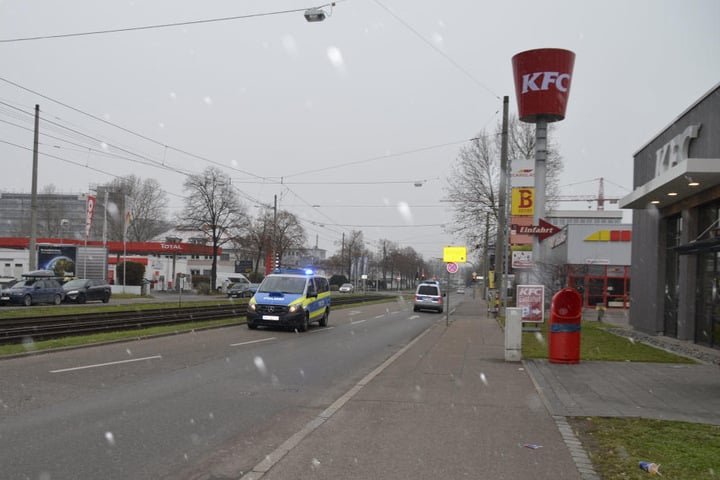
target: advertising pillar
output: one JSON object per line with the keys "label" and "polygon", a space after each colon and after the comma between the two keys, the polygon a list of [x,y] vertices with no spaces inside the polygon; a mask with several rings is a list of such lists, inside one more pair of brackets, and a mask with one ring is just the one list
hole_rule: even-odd
{"label": "advertising pillar", "polygon": [[[538,225],[545,212],[547,137],[547,123],[564,120],[571,85],[575,58],[575,54],[569,50],[549,48],[543,48],[521,52],[512,57],[512,62],[516,95],[520,121],[536,124],[535,174],[534,191],[534,224]],[[533,241],[533,251],[532,258],[535,273],[540,279],[539,270],[543,262],[539,246],[539,239],[536,235]]]}

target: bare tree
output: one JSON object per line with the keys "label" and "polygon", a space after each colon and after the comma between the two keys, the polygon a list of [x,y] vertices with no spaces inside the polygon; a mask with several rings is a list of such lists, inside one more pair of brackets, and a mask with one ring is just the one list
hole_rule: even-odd
{"label": "bare tree", "polygon": [[344,236],[341,245],[343,269],[342,274],[344,275],[346,271],[348,276],[351,274],[353,258],[361,257],[366,251],[364,242],[363,231],[352,230],[349,234]]}
{"label": "bare tree", "polygon": [[[167,227],[166,214],[167,196],[155,179],[147,179],[143,180],[133,175],[117,178],[108,184],[98,187],[98,204],[104,207],[108,222],[108,239],[119,241],[123,239],[125,227],[125,212],[129,210],[132,212],[132,220],[128,227],[128,241],[147,241],[163,232]],[[93,222],[93,230],[97,236],[103,222]],[[107,192],[108,204],[105,206],[105,192]]]}
{"label": "bare tree", "polygon": [[70,236],[70,231],[65,229],[63,221],[67,216],[67,211],[65,203],[59,201],[53,196],[57,195],[57,187],[53,184],[49,184],[43,187],[38,197],[38,234],[40,237],[61,238],[63,234]]}
{"label": "bare tree", "polygon": [[252,255],[254,262],[254,272],[258,272],[260,264],[267,253],[271,250],[271,246],[273,231],[273,209],[266,209],[261,215],[249,222],[247,236],[247,247],[253,252]]}
{"label": "bare tree", "polygon": [[[461,149],[446,186],[446,194],[453,206],[453,234],[458,232],[465,237],[469,245],[480,247],[496,235],[496,230],[499,213],[500,147],[502,125],[498,125],[494,135],[483,131],[467,146]],[[535,125],[521,122],[514,116],[509,122],[508,158],[510,163],[523,159],[535,159]],[[556,143],[550,139],[548,143],[546,185],[546,196],[549,200],[557,195],[559,176],[562,171],[562,160]],[[551,137],[552,124],[547,131]],[[552,204],[548,201],[547,207]]]}
{"label": "bare tree", "polygon": [[279,211],[277,214],[276,223],[274,228],[275,234],[275,245],[280,262],[286,251],[295,248],[301,248],[305,246],[306,242],[306,235],[304,229],[295,215],[287,211]]}
{"label": "bare tree", "polygon": [[230,178],[219,169],[215,167],[207,167],[202,174],[190,175],[183,184],[187,194],[182,218],[183,222],[204,232],[211,242],[212,246],[211,289],[215,291],[217,280],[217,255],[220,247],[238,236],[247,227],[246,212],[230,182]]}

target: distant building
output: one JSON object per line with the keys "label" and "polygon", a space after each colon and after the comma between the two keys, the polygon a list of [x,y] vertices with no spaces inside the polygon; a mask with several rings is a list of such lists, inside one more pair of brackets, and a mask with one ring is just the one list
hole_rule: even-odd
{"label": "distant building", "polygon": [[[74,239],[85,239],[87,195],[83,194],[64,194],[54,193],[48,194],[38,193],[37,198],[37,233],[38,237],[44,237]],[[30,236],[30,224],[32,195],[28,193],[14,193],[0,192],[0,237],[17,237]]]}
{"label": "distant building", "polygon": [[673,121],[634,155],[634,191],[621,200],[620,207],[633,210],[632,272],[633,290],[629,322],[636,329],[720,348],[720,84],[717,84]]}
{"label": "distant building", "polygon": [[547,212],[546,220],[562,230],[541,242],[541,247],[544,251],[545,267],[549,272],[553,294],[566,286],[575,288],[582,296],[585,308],[594,308],[599,307],[625,309],[630,306],[630,276],[632,225],[622,223],[623,211],[582,211],[567,210]]}

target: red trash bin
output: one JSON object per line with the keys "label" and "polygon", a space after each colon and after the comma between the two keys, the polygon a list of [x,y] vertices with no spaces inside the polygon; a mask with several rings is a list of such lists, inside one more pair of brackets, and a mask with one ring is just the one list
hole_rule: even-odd
{"label": "red trash bin", "polygon": [[554,363],[561,363],[570,364],[579,363],[582,308],[582,297],[574,288],[565,288],[554,295],[552,299],[549,326],[548,325],[549,335],[549,362]]}

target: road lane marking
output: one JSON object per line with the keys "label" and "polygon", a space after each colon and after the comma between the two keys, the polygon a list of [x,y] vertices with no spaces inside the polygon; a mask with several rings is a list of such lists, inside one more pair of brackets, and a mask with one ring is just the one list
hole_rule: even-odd
{"label": "road lane marking", "polygon": [[319,329],[315,330],[310,330],[304,333],[308,334],[312,334],[324,332],[329,331],[335,328],[336,327],[331,326],[329,327],[320,327]]}
{"label": "road lane marking", "polygon": [[438,324],[433,324],[375,369],[318,415],[269,454],[248,472],[241,476],[239,480],[259,480],[276,464],[305,438],[322,425],[346,404],[349,400],[393,362],[413,346],[433,328]]}
{"label": "road lane marking", "polygon": [[351,321],[351,325],[355,325],[363,323],[367,321],[367,319],[362,319],[364,320]]}
{"label": "road lane marking", "polygon": [[160,359],[163,357],[160,355],[156,355],[154,356],[123,360],[119,361],[96,364],[67,368],[63,369],[52,370],[48,373],[60,373],[73,371],[87,369],[103,367],[123,364],[141,361],[148,360],[156,359]]}
{"label": "road lane marking", "polygon": [[238,343],[230,344],[231,347],[243,346],[246,345],[264,342],[267,341],[275,340],[277,338],[275,337],[269,337],[267,338],[266,338],[250,341]]}

